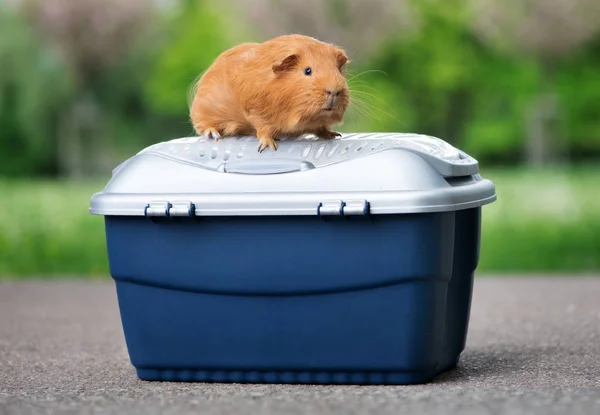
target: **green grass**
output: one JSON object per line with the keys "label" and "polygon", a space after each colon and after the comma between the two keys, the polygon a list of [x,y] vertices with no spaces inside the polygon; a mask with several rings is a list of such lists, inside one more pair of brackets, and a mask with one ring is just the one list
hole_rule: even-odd
{"label": "green grass", "polygon": [[483,175],[493,181],[496,187],[498,201],[484,208],[481,247],[481,258],[478,270],[482,272],[577,272],[600,271],[600,168],[586,167],[561,170],[541,170],[535,171],[522,169],[482,171]]}
{"label": "green grass", "polygon": [[[483,208],[483,222],[479,273],[524,272],[577,272],[600,271],[600,168],[534,171],[522,169],[500,170],[482,170],[483,176],[495,182],[499,200]],[[94,192],[101,190],[105,183],[101,181],[77,182],[0,180],[0,278],[33,276],[44,277],[64,276],[107,277],[108,269],[103,222],[102,217],[89,215],[88,210],[90,198]]]}
{"label": "green grass", "polygon": [[89,201],[94,192],[102,190],[104,182],[83,182],[77,183],[53,181],[14,181],[0,180],[0,269],[0,276],[34,275],[39,276],[63,276],[67,274],[76,274],[88,276],[105,276],[108,270],[103,223],[102,217],[93,216],[88,213]]}

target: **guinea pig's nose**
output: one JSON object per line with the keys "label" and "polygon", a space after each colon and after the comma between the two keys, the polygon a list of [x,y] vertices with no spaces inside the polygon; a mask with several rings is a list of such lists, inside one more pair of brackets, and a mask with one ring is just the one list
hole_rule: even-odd
{"label": "guinea pig's nose", "polygon": [[339,96],[341,91],[341,90],[337,89],[339,90],[326,90],[327,95],[332,96]]}

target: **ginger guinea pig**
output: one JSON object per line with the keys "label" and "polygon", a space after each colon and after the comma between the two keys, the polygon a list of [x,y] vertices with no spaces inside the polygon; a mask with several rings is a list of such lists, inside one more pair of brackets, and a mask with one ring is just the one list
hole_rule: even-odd
{"label": "ginger guinea pig", "polygon": [[258,151],[261,152],[268,147],[274,151],[278,148],[275,140],[286,137],[294,138],[307,134],[313,134],[320,138],[331,139],[341,134],[330,130],[331,126],[342,122],[350,100],[349,90],[343,73],[344,67],[349,60],[345,52],[335,45],[300,35],[285,35],[260,43],[243,43],[222,53],[194,85],[190,114],[191,121],[196,132],[210,139],[238,135],[255,135],[259,140]]}

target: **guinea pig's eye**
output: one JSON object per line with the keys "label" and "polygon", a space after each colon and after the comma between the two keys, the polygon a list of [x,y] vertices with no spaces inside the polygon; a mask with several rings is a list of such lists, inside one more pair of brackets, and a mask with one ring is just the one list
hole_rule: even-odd
{"label": "guinea pig's eye", "polygon": [[306,69],[305,67],[304,74],[307,76],[311,76],[312,72],[312,69],[309,67],[307,67]]}

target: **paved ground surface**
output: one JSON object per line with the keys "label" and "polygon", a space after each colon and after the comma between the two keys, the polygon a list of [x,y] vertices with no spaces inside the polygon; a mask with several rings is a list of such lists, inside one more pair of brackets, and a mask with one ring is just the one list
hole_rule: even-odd
{"label": "paved ground surface", "polygon": [[600,414],[600,278],[519,278],[497,279],[477,279],[467,348],[457,369],[440,377],[432,384],[406,387],[376,387],[184,384],[139,382],[129,363],[121,328],[113,285],[109,283],[0,283],[0,414],[58,413],[171,414],[193,413],[216,414],[391,414],[413,413],[422,415],[454,413],[479,414]]}

